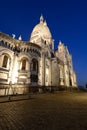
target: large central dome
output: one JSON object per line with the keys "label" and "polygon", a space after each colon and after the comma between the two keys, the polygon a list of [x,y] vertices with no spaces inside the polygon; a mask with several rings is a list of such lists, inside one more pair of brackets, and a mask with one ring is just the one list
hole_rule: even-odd
{"label": "large central dome", "polygon": [[39,39],[42,39],[48,43],[46,44],[49,44],[51,39],[52,39],[52,36],[50,31],[47,25],[46,20],[45,22],[42,15],[40,18],[40,23],[35,26],[31,34],[30,41],[30,42],[35,43],[39,45],[40,45],[39,41],[41,40]]}

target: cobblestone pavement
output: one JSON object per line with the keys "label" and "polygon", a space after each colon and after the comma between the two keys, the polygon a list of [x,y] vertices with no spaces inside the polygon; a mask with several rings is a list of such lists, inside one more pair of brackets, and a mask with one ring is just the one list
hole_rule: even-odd
{"label": "cobblestone pavement", "polygon": [[12,102],[0,103],[0,130],[87,130],[87,93],[78,93],[58,92],[54,94],[41,94],[34,96],[35,97],[28,100],[16,101]]}

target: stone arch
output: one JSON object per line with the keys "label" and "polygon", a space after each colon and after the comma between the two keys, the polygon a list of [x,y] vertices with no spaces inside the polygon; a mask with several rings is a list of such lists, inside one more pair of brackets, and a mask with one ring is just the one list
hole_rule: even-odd
{"label": "stone arch", "polygon": [[2,67],[8,69],[10,68],[11,58],[9,54],[7,53],[3,53],[2,58]]}
{"label": "stone arch", "polygon": [[31,56],[28,54],[21,54],[20,53],[18,62],[19,66],[19,70],[24,70],[22,71],[26,70],[30,70],[30,68]]}
{"label": "stone arch", "polygon": [[13,51],[12,51],[9,49],[3,48],[5,49],[2,49],[0,53],[1,53],[1,55],[5,54],[8,55],[12,60],[13,55]]}
{"label": "stone arch", "polygon": [[28,59],[25,57],[24,56],[21,60],[21,70],[26,70],[26,66],[27,62]]}
{"label": "stone arch", "polygon": [[35,58],[33,58],[32,61],[32,71],[34,71],[38,73],[38,60]]}
{"label": "stone arch", "polygon": [[[38,60],[36,58],[32,58],[31,65],[31,77],[30,75],[32,85],[36,85],[38,83]],[[34,84],[35,82],[36,84]]]}
{"label": "stone arch", "polygon": [[25,57],[26,58],[27,58],[30,63],[31,55],[28,53],[20,53],[19,56],[19,60],[20,60]]}

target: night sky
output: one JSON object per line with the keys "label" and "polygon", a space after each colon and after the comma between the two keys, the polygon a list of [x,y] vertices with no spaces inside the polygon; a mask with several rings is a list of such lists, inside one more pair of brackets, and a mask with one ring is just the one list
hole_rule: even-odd
{"label": "night sky", "polygon": [[66,46],[68,46],[69,51],[72,55],[73,61],[73,65],[77,75],[78,83],[80,85],[85,85],[87,82],[87,0],[6,0],[8,1],[2,0],[4,1],[0,1],[0,31],[9,35],[16,34],[16,38],[18,38],[21,33],[22,38],[24,41],[28,41],[30,37],[30,35],[34,26],[39,23],[39,18],[42,13],[45,20],[46,19],[48,26],[49,27],[52,34],[53,38],[55,41],[55,49],[57,49],[58,42],[61,40]]}

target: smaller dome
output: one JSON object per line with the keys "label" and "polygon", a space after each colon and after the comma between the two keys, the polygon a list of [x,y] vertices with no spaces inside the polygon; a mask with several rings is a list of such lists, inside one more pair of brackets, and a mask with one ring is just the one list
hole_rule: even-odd
{"label": "smaller dome", "polygon": [[40,19],[40,23],[35,26],[31,34],[30,41],[30,42],[34,43],[33,42],[37,44],[38,44],[37,41],[39,41],[40,39],[44,39],[43,40],[48,42],[49,44],[50,40],[51,38],[52,40],[52,36],[50,31],[47,25],[46,21],[44,21],[44,19],[42,15],[41,15]]}

